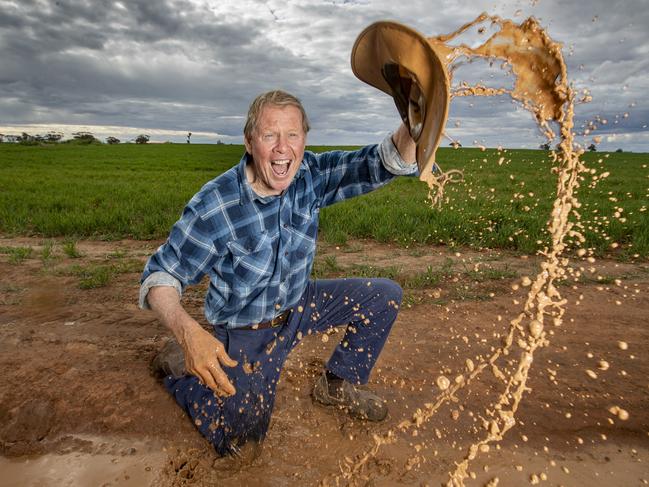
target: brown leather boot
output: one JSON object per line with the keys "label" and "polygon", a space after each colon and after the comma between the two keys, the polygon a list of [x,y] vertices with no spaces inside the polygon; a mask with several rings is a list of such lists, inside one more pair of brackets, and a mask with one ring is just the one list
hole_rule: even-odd
{"label": "brown leather boot", "polygon": [[175,378],[179,378],[187,374],[185,367],[184,355],[181,347],[175,339],[170,339],[162,348],[154,358],[151,363],[152,374],[158,378],[162,378],[171,375]]}
{"label": "brown leather boot", "polygon": [[327,380],[326,373],[323,373],[316,382],[314,386],[312,395],[314,400],[319,403],[328,406],[336,406],[347,411],[353,417],[370,421],[381,421],[386,418],[388,411],[387,407],[382,399],[376,395],[366,390],[358,389],[350,383],[343,380],[340,384],[334,391],[330,391],[329,385]]}

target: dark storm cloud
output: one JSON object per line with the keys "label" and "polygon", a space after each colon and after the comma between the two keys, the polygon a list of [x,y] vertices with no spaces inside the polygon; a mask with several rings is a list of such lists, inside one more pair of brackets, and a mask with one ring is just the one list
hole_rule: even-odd
{"label": "dark storm cloud", "polygon": [[[231,24],[211,13],[207,8],[184,1],[153,2],[133,1],[122,7],[116,2],[61,2],[24,2],[18,6],[11,4],[3,11],[0,41],[4,60],[1,78],[3,119],[21,123],[46,121],[52,111],[60,113],[64,121],[83,119],[97,123],[120,123],[140,125],[144,122],[157,121],[164,126],[175,125],[173,119],[179,115],[178,106],[167,106],[166,102],[174,102],[194,111],[217,100],[221,110],[212,110],[204,121],[198,120],[199,129],[208,129],[217,113],[239,113],[257,90],[250,76],[252,65],[256,68],[257,76],[277,85],[282,83],[278,73],[298,78],[305,63],[292,62],[292,55],[263,37],[258,22],[244,20]],[[229,126],[221,128],[223,132],[233,132]],[[238,96],[232,94],[237,91],[244,92]]]}
{"label": "dark storm cloud", "polygon": [[[607,2],[600,0],[590,2],[545,0],[531,7],[517,2],[493,4],[484,0],[447,2],[415,0],[398,10],[390,0],[356,1],[274,0],[260,1],[138,0],[117,2],[100,0],[16,1],[0,0],[0,125],[34,123],[108,125],[213,132],[239,140],[247,105],[257,92],[280,87],[299,95],[308,109],[313,127],[310,142],[357,144],[375,141],[393,129],[399,121],[391,99],[358,81],[349,70],[349,54],[356,34],[372,21],[387,18],[398,20],[431,35],[450,32],[483,10],[519,21],[533,13],[553,37],[563,42],[570,78],[577,90],[590,89],[593,103],[578,106],[577,127],[598,117],[610,120],[598,129],[604,136],[620,134],[632,145],[635,135],[646,131],[647,113],[644,95],[649,88],[647,77],[649,44],[644,26],[649,24],[649,15],[641,0]],[[447,130],[451,136],[493,145],[538,146],[540,140],[529,115],[505,98],[493,100],[454,100]],[[512,84],[510,80],[477,63],[464,72],[468,79]]]}

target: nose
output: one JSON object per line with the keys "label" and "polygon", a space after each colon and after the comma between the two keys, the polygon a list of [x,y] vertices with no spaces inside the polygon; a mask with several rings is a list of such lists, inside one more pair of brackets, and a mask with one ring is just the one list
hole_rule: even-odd
{"label": "nose", "polygon": [[287,151],[288,149],[288,138],[286,134],[279,134],[275,148],[274,147],[275,151],[282,153]]}

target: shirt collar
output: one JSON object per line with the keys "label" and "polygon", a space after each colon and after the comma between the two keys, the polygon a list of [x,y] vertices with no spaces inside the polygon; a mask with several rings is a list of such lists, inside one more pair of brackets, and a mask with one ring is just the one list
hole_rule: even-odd
{"label": "shirt collar", "polygon": [[240,204],[243,205],[251,201],[257,197],[249,183],[246,176],[246,165],[249,158],[249,153],[245,152],[240,161],[237,167],[237,173],[240,190]]}
{"label": "shirt collar", "polygon": [[[243,205],[252,201],[257,200],[264,204],[271,202],[271,201],[278,196],[260,196],[253,190],[246,176],[246,166],[251,157],[249,153],[245,152],[240,161],[237,167],[237,173],[240,190],[240,204]],[[303,158],[291,184],[289,188],[294,184],[296,179],[304,177],[304,173],[307,168],[305,160]]]}

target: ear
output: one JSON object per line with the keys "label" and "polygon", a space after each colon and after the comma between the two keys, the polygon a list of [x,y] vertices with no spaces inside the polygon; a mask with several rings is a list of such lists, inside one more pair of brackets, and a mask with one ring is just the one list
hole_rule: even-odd
{"label": "ear", "polygon": [[244,136],[244,143],[246,150],[246,152],[252,156],[252,145],[250,141],[247,137]]}

